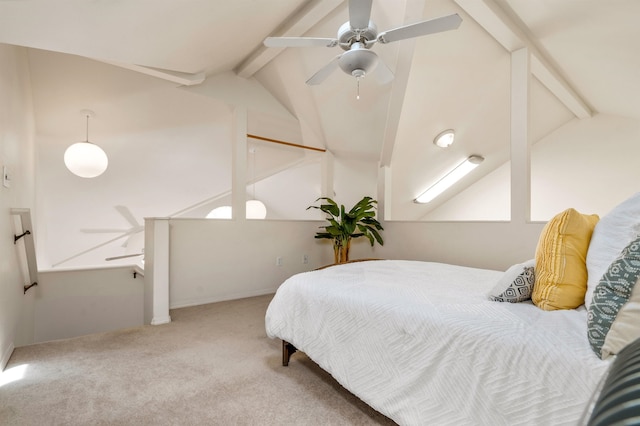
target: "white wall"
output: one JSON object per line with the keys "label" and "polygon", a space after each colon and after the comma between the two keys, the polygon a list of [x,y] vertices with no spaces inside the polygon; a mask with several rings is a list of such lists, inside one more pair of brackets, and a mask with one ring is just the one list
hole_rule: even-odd
{"label": "white wall", "polygon": [[433,261],[487,269],[506,270],[509,266],[534,258],[537,242],[544,223],[488,222],[385,222],[383,235],[385,239],[385,245],[381,247],[376,246],[372,252],[368,247],[360,246],[358,250],[354,250],[354,258],[371,257]]}
{"label": "white wall", "polygon": [[[37,139],[39,158],[38,202],[40,207],[36,218],[40,232],[38,260],[42,268],[59,267],[63,268],[106,265],[104,258],[126,254],[127,232],[142,224],[145,216],[166,216],[228,189],[231,176],[230,149],[230,108],[223,102],[183,90],[172,83],[88,59],[42,51],[29,51],[34,83],[34,102],[38,119]],[[92,179],[84,179],[71,174],[63,164],[63,153],[69,145],[85,138],[85,120],[81,113],[84,108],[95,112],[95,117],[89,120],[89,140],[101,146],[109,156],[109,166],[103,175]]]}
{"label": "white wall", "polygon": [[511,208],[510,199],[510,162],[499,167],[443,204],[426,214],[421,220],[433,221],[509,221]]}
{"label": "white wall", "polygon": [[[315,233],[324,221],[233,221],[190,219],[171,219],[170,226],[169,304],[171,308],[202,304],[275,292],[280,284],[291,275],[333,263],[332,246],[327,240],[314,240]],[[384,245],[371,247],[366,239],[353,240],[351,259],[371,258],[425,260],[500,270],[505,270],[513,264],[534,258],[537,241],[543,224],[386,222],[383,230]],[[308,254],[309,264],[303,264],[301,257]],[[282,257],[283,266],[277,266],[275,260]]]}
{"label": "white wall", "polygon": [[[142,224],[144,217],[170,216],[203,217],[230,193],[233,163],[231,158],[232,110],[237,104],[246,105],[248,111],[247,132],[294,143],[302,143],[299,122],[255,80],[239,78],[232,73],[211,76],[201,85],[186,87],[86,58],[32,49],[29,54],[34,90],[34,104],[38,118],[37,139],[39,158],[37,193],[40,208],[36,217],[40,233],[38,260],[43,268],[103,266],[106,258],[134,252],[128,232]],[[309,156],[305,151],[250,139],[249,144],[259,146],[256,156],[256,195],[270,207],[274,219],[292,218],[309,219],[304,210],[319,194],[318,168],[283,179],[294,179],[305,191],[294,189],[282,191],[282,181],[274,178],[262,183],[261,178]],[[109,158],[109,167],[103,175],[93,179],[85,179],[72,175],[61,161],[65,150],[70,144],[85,139],[85,117],[79,112],[84,109],[95,111],[95,117],[89,121],[89,140],[103,147]],[[303,214],[285,215],[292,206]],[[255,175],[250,161],[247,177]]]}
{"label": "white wall", "polygon": [[532,151],[531,180],[531,220],[547,220],[557,213],[567,208],[572,207],[585,214],[595,213],[603,216],[619,203],[640,190],[640,168],[637,161],[640,156],[640,120],[602,114],[597,114],[591,118],[580,120],[576,119],[548,135],[535,145]]}
{"label": "white wall", "polygon": [[377,200],[377,185],[378,161],[341,158],[339,157],[335,159],[334,172],[334,186],[335,194],[332,198],[339,204],[344,204],[348,210],[365,196],[369,196]]}
{"label": "white wall", "polygon": [[[332,246],[327,241],[319,242],[313,238],[322,222],[316,221],[303,221],[172,219],[170,223],[170,307],[174,308],[271,293],[287,278],[293,274],[313,269],[333,262]],[[282,257],[282,267],[275,264],[278,257]],[[308,255],[308,264],[303,263],[303,254]]]}
{"label": "white wall", "polygon": [[[33,291],[23,294],[24,279],[13,242],[14,228],[14,219],[9,213],[10,208],[34,208],[34,127],[27,55],[24,49],[0,44],[0,113],[0,168],[7,165],[12,175],[11,188],[0,185],[0,370],[4,368],[13,349],[31,338],[33,334],[33,321],[30,317],[34,295]],[[34,235],[37,243],[37,231]]]}
{"label": "white wall", "polygon": [[[619,203],[640,190],[640,168],[636,164],[640,149],[640,124],[638,120],[601,114],[589,118],[572,120],[544,137],[531,147],[531,220],[545,222],[558,213],[571,207],[583,213],[604,215]],[[429,213],[422,219],[431,221],[454,220],[509,220],[510,212],[510,163],[506,163]]]}
{"label": "white wall", "polygon": [[143,324],[143,309],[144,281],[143,277],[134,266],[119,266],[97,269],[56,270],[39,271],[40,284],[34,288],[35,300],[35,324],[34,343],[66,338],[89,334],[139,326]]}

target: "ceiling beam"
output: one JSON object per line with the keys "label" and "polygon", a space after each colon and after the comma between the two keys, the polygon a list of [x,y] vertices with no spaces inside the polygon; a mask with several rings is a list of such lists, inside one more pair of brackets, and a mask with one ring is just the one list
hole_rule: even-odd
{"label": "ceiling beam", "polygon": [[[415,39],[409,39],[400,44],[395,66],[395,75],[392,84],[391,93],[386,116],[386,120],[383,143],[380,158],[380,167],[390,166],[400,120],[403,105],[412,65],[415,43]],[[420,0],[407,0],[405,10],[404,22],[410,22],[419,20],[423,15],[424,12],[425,2]]]}
{"label": "ceiling beam", "polygon": [[390,166],[396,140],[403,105],[411,69],[415,42],[414,40],[407,40],[398,47],[398,55],[395,68],[396,69],[386,116],[386,120],[383,143],[381,153],[380,166]]}
{"label": "ceiling beam", "polygon": [[[311,0],[301,9],[283,23],[277,30],[270,34],[270,36],[277,37],[297,37],[302,36],[340,5],[344,3],[344,0]],[[276,57],[285,49],[281,48],[267,48],[261,43],[251,54],[234,69],[237,75],[244,78],[248,78],[252,76]]]}
{"label": "ceiling beam", "polygon": [[593,113],[591,109],[583,99],[561,75],[526,33],[493,0],[453,0],[492,36],[510,53],[522,48],[527,48],[531,55],[531,73],[552,93],[578,118],[586,118],[591,117]]}
{"label": "ceiling beam", "polygon": [[189,86],[201,84],[206,78],[204,73],[193,74],[175,71],[165,70],[157,68],[143,66],[139,65],[108,61],[104,61],[97,59],[96,60],[112,65],[138,72],[144,74],[176,83],[185,86]]}

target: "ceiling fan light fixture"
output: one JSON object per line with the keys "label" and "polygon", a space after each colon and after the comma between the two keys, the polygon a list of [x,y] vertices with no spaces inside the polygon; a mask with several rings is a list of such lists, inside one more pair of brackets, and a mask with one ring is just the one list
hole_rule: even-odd
{"label": "ceiling fan light fixture", "polygon": [[434,138],[433,143],[437,146],[441,148],[447,148],[453,144],[455,137],[455,131],[452,129],[447,129],[440,133]]}
{"label": "ceiling fan light fixture", "polygon": [[354,75],[354,70],[365,74],[372,71],[376,66],[378,62],[378,56],[373,51],[369,50],[361,43],[354,43],[352,49],[342,54],[338,61],[339,66],[343,71],[349,75]]}

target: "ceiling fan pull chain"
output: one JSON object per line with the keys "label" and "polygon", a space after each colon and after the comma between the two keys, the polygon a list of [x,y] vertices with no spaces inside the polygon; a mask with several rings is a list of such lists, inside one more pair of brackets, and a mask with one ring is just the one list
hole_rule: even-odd
{"label": "ceiling fan pull chain", "polygon": [[360,98],[359,92],[360,84],[360,77],[358,77],[356,78],[357,82],[357,92],[356,99],[359,100]]}

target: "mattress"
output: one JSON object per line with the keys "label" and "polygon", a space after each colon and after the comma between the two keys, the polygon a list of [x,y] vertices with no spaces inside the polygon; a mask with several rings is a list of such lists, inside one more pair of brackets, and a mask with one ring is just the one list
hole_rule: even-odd
{"label": "mattress", "polygon": [[487,294],[504,272],[428,262],[390,260],[351,263],[299,274],[288,279],[279,287],[266,313],[266,331],[269,337],[282,339],[294,345],[330,374],[343,386],[375,409],[402,425],[576,425],[587,404],[610,363],[599,359],[590,348],[586,332],[586,310],[542,311],[530,303],[505,303],[490,301]]}

